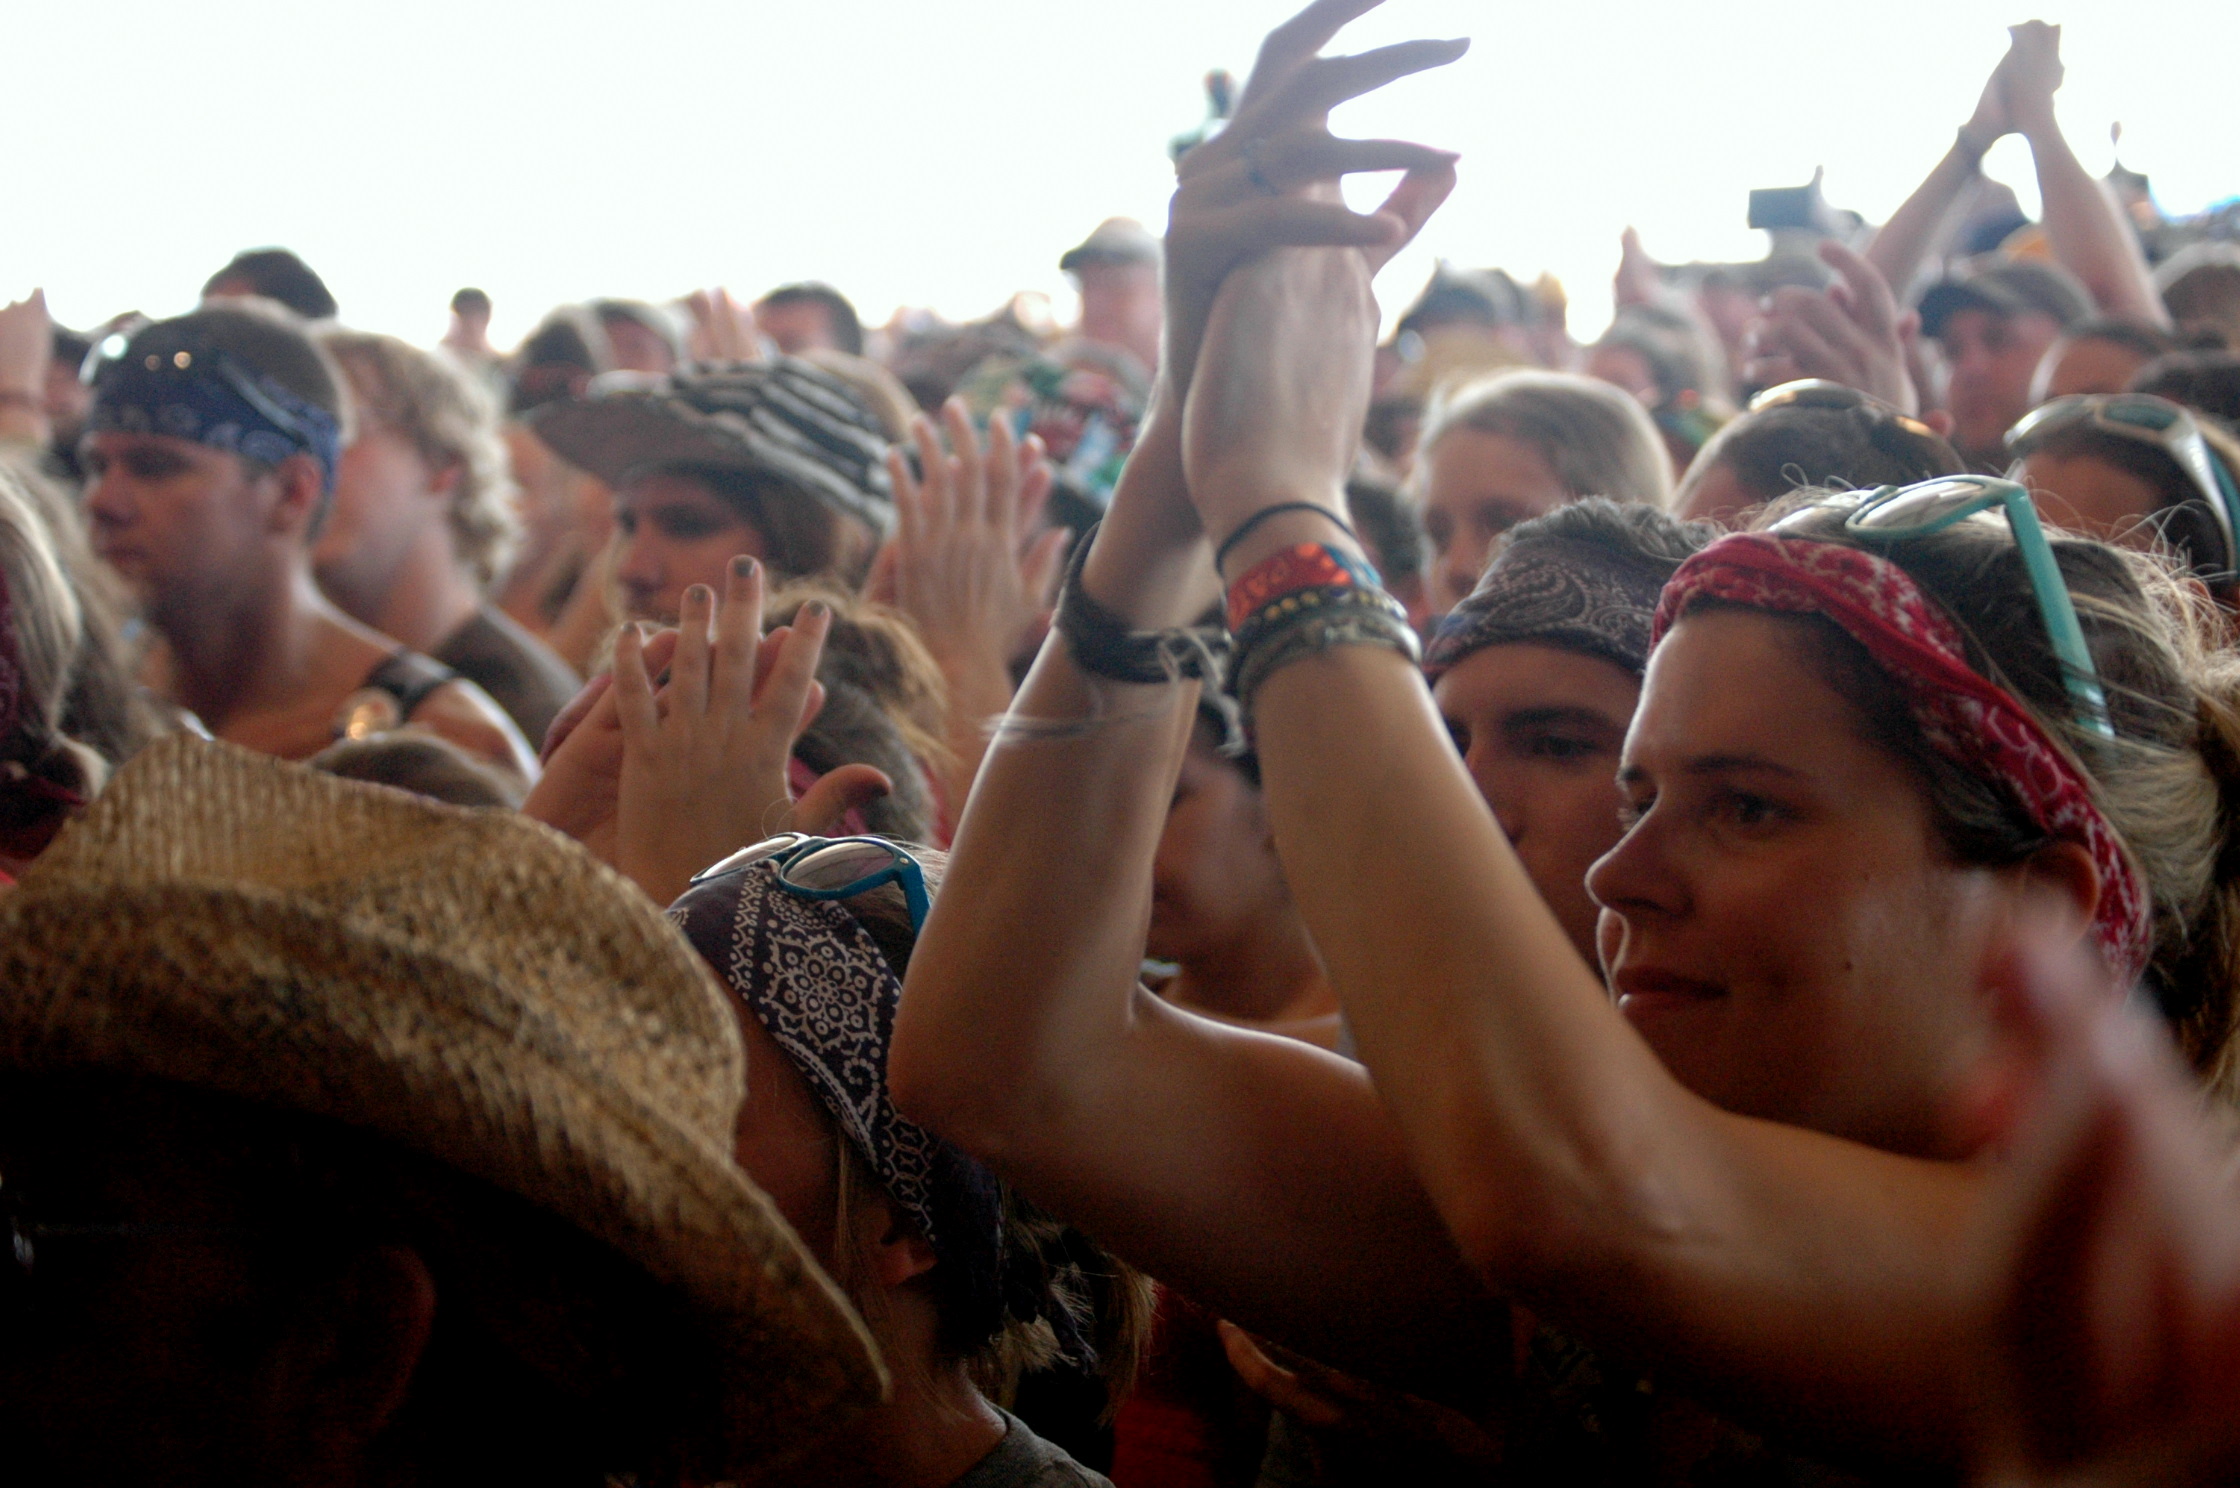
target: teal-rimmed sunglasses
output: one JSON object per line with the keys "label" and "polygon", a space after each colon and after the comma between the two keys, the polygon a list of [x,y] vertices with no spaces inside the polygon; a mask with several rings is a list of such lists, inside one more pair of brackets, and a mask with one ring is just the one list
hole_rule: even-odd
{"label": "teal-rimmed sunglasses", "polygon": [[[2082,633],[2073,601],[2026,487],[2014,482],[1986,476],[1956,475],[1900,487],[1884,486],[1866,495],[1849,509],[1842,530],[1864,543],[1888,544],[1931,535],[1992,510],[2003,510],[2027,574],[2080,724],[2103,737],[2115,738],[2103,686]],[[1793,535],[1828,504],[1823,503],[1801,509],[1775,523],[1771,531]]]}
{"label": "teal-rimmed sunglasses", "polygon": [[2157,396],[2142,394],[2079,394],[2053,399],[2024,416],[2004,437],[2010,455],[2019,462],[2065,432],[2085,427],[2130,441],[2160,447],[2188,478],[2217,527],[2224,546],[2220,565],[2201,564],[2226,578],[2240,572],[2240,485],[2201,433],[2199,424],[2184,406]]}
{"label": "teal-rimmed sunglasses", "polygon": [[877,836],[823,837],[789,831],[740,850],[693,877],[693,885],[766,862],[777,864],[776,883],[787,892],[806,899],[831,901],[851,898],[893,882],[902,888],[914,933],[921,931],[931,905],[921,864],[900,845]]}

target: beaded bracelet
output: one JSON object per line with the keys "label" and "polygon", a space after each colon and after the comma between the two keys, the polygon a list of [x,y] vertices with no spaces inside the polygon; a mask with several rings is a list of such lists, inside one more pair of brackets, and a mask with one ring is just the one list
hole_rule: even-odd
{"label": "beaded bracelet", "polygon": [[1227,614],[1231,633],[1240,632],[1250,616],[1290,592],[1313,587],[1381,589],[1381,578],[1373,568],[1358,558],[1318,542],[1308,542],[1281,549],[1264,558],[1228,587]]}
{"label": "beaded bracelet", "polygon": [[1081,576],[1097,530],[1093,525],[1079,540],[1067,568],[1054,622],[1081,670],[1110,680],[1149,685],[1169,683],[1188,678],[1202,678],[1218,686],[1226,671],[1231,651],[1230,638],[1217,626],[1183,627],[1153,631],[1137,631],[1087,593]]}

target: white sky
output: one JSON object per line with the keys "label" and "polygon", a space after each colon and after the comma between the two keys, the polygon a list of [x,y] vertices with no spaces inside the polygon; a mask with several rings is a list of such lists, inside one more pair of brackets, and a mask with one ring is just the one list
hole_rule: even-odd
{"label": "white sky", "polygon": [[[554,304],[604,294],[664,299],[716,282],[747,296],[792,278],[830,279],[874,322],[905,303],[973,317],[1030,288],[1067,300],[1056,256],[1107,214],[1163,222],[1169,137],[1197,123],[1207,68],[1247,69],[1259,36],[1295,0],[726,0],[394,1],[372,7],[307,0],[111,0],[13,7],[9,224],[0,233],[0,300],[44,284],[58,319],[85,325],[127,308],[174,314],[237,248],[282,242],[320,269],[352,323],[432,342],[453,289],[472,282],[493,294],[505,344]],[[1880,221],[1929,167],[1967,115],[2025,0],[1886,0],[1870,6],[1765,0],[1497,5],[1481,0],[1393,0],[1346,33],[1349,48],[1417,35],[1473,35],[1465,61],[1339,115],[1340,129],[1415,138],[1465,151],[1460,190],[1379,287],[1389,310],[1409,300],[1437,257],[1559,275],[1574,296],[1574,331],[1590,336],[1605,318],[1620,229],[1632,222],[1660,258],[1757,257],[1764,239],[1742,225],[1748,188],[1801,183],[1824,164],[1828,197]],[[2227,0],[2060,0],[2068,74],[2061,116],[2089,166],[2106,169],[2109,122],[2123,121],[2125,162],[2148,172],[2166,209],[2191,211],[2240,191],[2240,132],[2229,79],[2240,45],[2240,5]],[[2024,146],[2010,139],[1989,161],[2035,207]]]}

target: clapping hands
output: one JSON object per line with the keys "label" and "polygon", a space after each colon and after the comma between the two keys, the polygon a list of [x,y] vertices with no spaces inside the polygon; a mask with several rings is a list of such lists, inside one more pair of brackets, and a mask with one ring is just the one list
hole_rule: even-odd
{"label": "clapping hands", "polygon": [[1918,314],[1900,311],[1887,282],[1869,261],[1836,242],[1822,243],[1819,256],[1841,277],[1825,291],[1787,285],[1769,296],[1765,316],[1752,330],[1753,353],[1745,368],[1746,381],[1761,388],[1802,378],[1822,378],[1858,389],[1912,417],[1920,413],[1918,391],[1908,368],[1905,340],[1918,329]]}
{"label": "clapping hands", "polygon": [[733,561],[721,601],[701,585],[687,591],[679,628],[645,637],[628,627],[617,638],[612,674],[595,679],[555,723],[545,751],[546,770],[523,808],[525,813],[575,837],[665,905],[683,892],[693,874],[743,846],[781,830],[825,831],[852,809],[892,788],[884,775],[868,766],[849,764],[826,775],[796,803],[789,788],[792,743],[813,721],[823,698],[815,673],[831,618],[821,605],[808,606],[797,623],[762,636],[763,578],[760,566],[743,557]]}

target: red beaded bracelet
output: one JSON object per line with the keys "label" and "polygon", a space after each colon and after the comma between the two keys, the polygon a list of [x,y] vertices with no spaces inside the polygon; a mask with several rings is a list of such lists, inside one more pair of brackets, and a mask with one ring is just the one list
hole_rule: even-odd
{"label": "red beaded bracelet", "polygon": [[1281,549],[1264,558],[1228,587],[1227,618],[1231,632],[1239,630],[1253,613],[1291,593],[1311,588],[1381,587],[1381,580],[1375,571],[1357,559],[1319,542],[1308,542]]}

